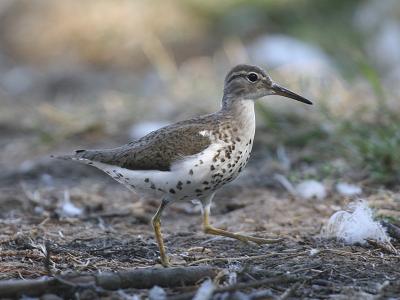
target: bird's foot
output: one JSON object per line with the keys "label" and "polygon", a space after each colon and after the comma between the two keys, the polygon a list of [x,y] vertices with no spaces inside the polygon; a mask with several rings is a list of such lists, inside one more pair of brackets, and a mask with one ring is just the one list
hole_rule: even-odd
{"label": "bird's foot", "polygon": [[266,244],[270,244],[277,243],[283,240],[283,239],[278,238],[276,239],[268,239],[251,236],[235,233],[232,237],[237,239],[243,242],[248,243],[250,242],[255,243],[259,245]]}
{"label": "bird's foot", "polygon": [[166,267],[170,267],[172,266],[171,261],[171,259],[167,256],[165,255],[160,257],[160,262],[163,267],[168,268]]}
{"label": "bird's foot", "polygon": [[158,261],[162,266],[166,268],[171,267],[185,266],[187,263],[181,256],[172,254],[169,256],[165,256],[163,259],[159,258]]}
{"label": "bird's foot", "polygon": [[247,240],[255,243],[259,245],[266,244],[272,244],[277,243],[282,241],[284,239],[279,238],[273,239],[268,239],[256,237],[250,236],[244,236]]}
{"label": "bird's foot", "polygon": [[252,242],[257,244],[259,245],[264,244],[268,244],[277,243],[283,240],[281,239],[267,239],[256,237],[245,235],[240,234],[238,233],[234,233],[213,227],[213,226],[207,224],[204,228],[204,232],[210,234],[224,236],[236,239],[246,243]]}

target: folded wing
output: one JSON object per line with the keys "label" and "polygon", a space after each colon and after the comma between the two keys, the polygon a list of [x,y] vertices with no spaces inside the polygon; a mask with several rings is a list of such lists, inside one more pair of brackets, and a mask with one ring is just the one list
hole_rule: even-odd
{"label": "folded wing", "polygon": [[210,138],[203,133],[206,131],[205,125],[201,123],[199,124],[178,124],[162,128],[149,134],[138,140],[117,148],[100,150],[77,150],[74,159],[82,159],[114,165],[133,170],[152,170],[169,171],[173,163],[187,156],[198,154],[207,148],[211,143]]}

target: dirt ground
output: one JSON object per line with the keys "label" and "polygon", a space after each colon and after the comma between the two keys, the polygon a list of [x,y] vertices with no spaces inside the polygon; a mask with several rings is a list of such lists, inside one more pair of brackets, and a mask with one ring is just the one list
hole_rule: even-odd
{"label": "dirt ground", "polygon": [[[200,207],[192,202],[177,203],[167,208],[162,219],[162,229],[168,254],[177,270],[212,270],[213,295],[199,297],[195,300],[214,299],[400,299],[400,190],[399,186],[400,144],[399,54],[398,39],[400,28],[398,1],[131,1],[55,1],[1,0],[0,5],[0,300],[7,293],[11,299],[191,299],[208,284],[207,278],[199,276],[189,284],[176,274],[173,285],[151,283],[144,286],[127,284],[112,289],[83,280],[101,275],[153,271],[164,281],[169,279],[160,263],[158,249],[150,222],[161,199],[142,199],[97,169],[76,163],[51,159],[51,155],[66,154],[76,149],[108,148],[121,145],[143,135],[143,127],[157,126],[216,111],[220,106],[225,75],[232,66],[245,62],[265,67],[273,80],[313,101],[314,107],[272,97],[256,103],[257,130],[251,159],[239,178],[217,192],[211,211],[211,221],[216,227],[266,238],[281,238],[276,244],[258,246],[202,233]],[[359,197],[365,200],[379,222],[390,228],[392,249],[368,240],[364,245],[349,245],[322,237],[320,231],[335,212],[345,209]],[[300,199],[278,180],[277,175],[295,185],[310,179],[320,182],[327,190],[326,199]],[[337,183],[350,183],[362,188],[362,195],[351,197],[340,195],[336,188]],[[44,289],[29,288],[30,281],[56,283]]]}
{"label": "dirt ground", "polygon": [[[263,155],[262,148],[256,145],[254,157],[246,170],[240,178],[217,193],[212,210],[212,221],[215,226],[237,232],[242,232],[264,237],[279,237],[283,240],[275,244],[262,246],[246,244],[234,240],[206,235],[201,230],[200,207],[189,202],[175,204],[165,211],[162,226],[167,249],[175,266],[211,265],[221,269],[220,275],[215,280],[219,288],[233,284],[238,287],[228,291],[215,292],[214,299],[390,299],[399,299],[400,291],[399,256],[377,245],[349,246],[319,237],[322,226],[334,212],[346,206],[352,200],[335,194],[332,190],[326,200],[304,200],[293,197],[271,179],[271,162]],[[74,163],[43,158],[35,160],[23,171],[9,172],[1,177],[0,207],[0,279],[30,279],[52,274],[113,272],[145,267],[162,268],[158,260],[158,250],[150,223],[151,218],[158,204],[157,199],[141,199],[96,169]],[[149,289],[126,289],[117,291],[78,289],[72,288],[68,291],[60,291],[59,297],[82,299],[136,299],[132,296],[148,297]],[[365,192],[365,198],[378,214],[399,211],[399,194],[385,190],[373,190]],[[191,286],[179,286],[164,289],[170,299],[190,299],[201,283]],[[78,217],[70,217],[65,211],[66,199],[82,210]],[[284,280],[252,286],[250,283],[287,275],[292,280]],[[399,248],[399,240],[392,239],[394,247]],[[46,263],[46,250],[51,260]]]}

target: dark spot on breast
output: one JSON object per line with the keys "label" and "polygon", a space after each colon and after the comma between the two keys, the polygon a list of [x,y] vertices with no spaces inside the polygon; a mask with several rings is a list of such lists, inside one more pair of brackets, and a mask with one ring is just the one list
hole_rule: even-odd
{"label": "dark spot on breast", "polygon": [[207,181],[203,181],[204,186],[205,185],[208,185],[210,183]]}
{"label": "dark spot on breast", "polygon": [[117,173],[118,176],[120,177],[124,177],[121,173]]}
{"label": "dark spot on breast", "polygon": [[215,169],[214,165],[211,165],[210,168],[211,171],[215,170]]}
{"label": "dark spot on breast", "polygon": [[149,182],[149,178],[145,178],[144,181],[144,182],[148,183]]}
{"label": "dark spot on breast", "polygon": [[133,188],[135,188],[135,185],[129,185]]}
{"label": "dark spot on breast", "polygon": [[190,169],[189,174],[192,175],[193,175],[193,171],[194,170]]}
{"label": "dark spot on breast", "polygon": [[191,184],[191,181],[188,180],[187,182],[186,180],[186,184]]}
{"label": "dark spot on breast", "polygon": [[156,189],[156,187],[153,182],[150,187],[152,189]]}
{"label": "dark spot on breast", "polygon": [[222,172],[225,173],[226,173],[226,169],[222,169]]}
{"label": "dark spot on breast", "polygon": [[171,188],[169,191],[170,193],[175,194],[176,193],[174,189]]}
{"label": "dark spot on breast", "polygon": [[249,145],[253,144],[252,143],[252,139],[249,140]]}
{"label": "dark spot on breast", "polygon": [[165,192],[164,189],[160,188],[156,189],[160,191],[162,192]]}
{"label": "dark spot on breast", "polygon": [[225,159],[223,158],[222,157],[220,161],[222,162],[225,162]]}
{"label": "dark spot on breast", "polygon": [[203,160],[199,160],[199,163],[202,164],[203,164]]}
{"label": "dark spot on breast", "polygon": [[205,187],[204,190],[209,190],[211,188],[209,187]]}
{"label": "dark spot on breast", "polygon": [[238,130],[238,128],[234,127],[233,130],[235,132],[239,131]]}
{"label": "dark spot on breast", "polygon": [[195,192],[197,193],[201,193],[203,191],[200,189],[196,189]]}
{"label": "dark spot on breast", "polygon": [[180,181],[179,181],[176,186],[177,189],[182,190],[182,185],[184,184]]}
{"label": "dark spot on breast", "polygon": [[241,142],[241,139],[238,137],[236,137],[236,141],[239,142]]}
{"label": "dark spot on breast", "polygon": [[228,163],[227,166],[229,169],[231,167],[231,163]]}
{"label": "dark spot on breast", "polygon": [[238,170],[239,174],[242,170],[242,167],[241,166]]}

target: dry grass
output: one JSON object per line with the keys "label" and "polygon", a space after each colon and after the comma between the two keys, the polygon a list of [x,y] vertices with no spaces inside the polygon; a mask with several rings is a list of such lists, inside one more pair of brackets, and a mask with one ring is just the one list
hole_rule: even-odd
{"label": "dry grass", "polygon": [[[155,55],[166,55],[164,46],[160,42],[161,36],[163,43],[172,44],[189,43],[199,39],[204,32],[205,23],[199,17],[176,1],[117,1],[87,1],[83,2],[79,1],[57,2],[45,0],[33,1],[14,1],[4,8],[10,10],[2,22],[3,38],[10,53],[15,57],[32,63],[50,63],[56,60],[65,62],[72,61],[84,61],[97,66],[112,65],[121,67],[136,66],[143,66],[150,57],[150,61]],[[160,17],[168,14],[168,18]]]}

